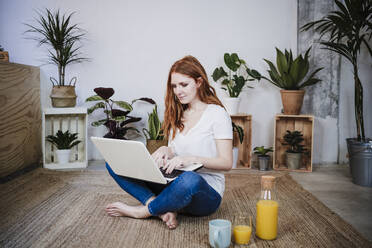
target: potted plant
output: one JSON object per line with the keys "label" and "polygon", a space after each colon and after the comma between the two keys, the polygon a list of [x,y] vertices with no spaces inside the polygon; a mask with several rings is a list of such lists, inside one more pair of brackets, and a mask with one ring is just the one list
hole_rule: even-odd
{"label": "potted plant", "polygon": [[25,32],[34,35],[29,38],[36,40],[39,46],[45,45],[48,49],[49,54],[48,63],[57,65],[58,69],[58,80],[52,77],[50,79],[53,85],[52,91],[50,96],[51,98],[53,107],[74,107],[76,104],[76,95],[75,91],[76,77],[72,77],[68,85],[65,81],[65,72],[67,65],[78,63],[88,60],[88,59],[81,56],[80,50],[81,46],[80,44],[86,33],[76,25],[78,24],[72,24],[71,21],[72,13],[68,15],[65,14],[61,15],[59,10],[53,13],[49,9],[45,9],[45,13],[37,12],[38,16],[36,19],[37,25],[24,24],[30,28]]}
{"label": "potted plant", "polygon": [[302,144],[300,144],[304,141],[303,134],[299,131],[291,131],[287,130],[285,135],[283,137],[284,141],[283,145],[288,145],[289,147],[286,151],[286,157],[287,165],[288,169],[294,169],[292,170],[298,169],[302,166],[301,162],[302,158],[302,155],[306,150]]}
{"label": "potted plant", "polygon": [[[105,118],[94,122],[90,125],[97,127],[103,125],[109,130],[104,136],[105,138],[122,139],[128,139],[127,137],[128,131],[132,130],[138,133],[140,132],[137,129],[128,125],[128,124],[140,121],[142,118],[134,117],[129,115],[133,109],[132,104],[125,101],[118,101],[111,99],[115,91],[111,88],[98,87],[93,90],[97,95],[92,96],[87,98],[85,102],[98,102],[88,109],[88,114],[92,114],[96,109],[102,109],[107,117]],[[133,101],[132,103],[138,100],[146,101],[152,104],[156,104],[153,100],[149,98],[141,98]]]}
{"label": "potted plant", "polygon": [[[357,137],[346,139],[348,149],[350,166],[353,182],[359,185],[372,187],[372,178],[369,173],[372,169],[372,139],[365,137],[363,110],[363,86],[358,73],[358,59],[362,46],[366,47],[370,56],[372,56],[372,50],[369,44],[372,34],[372,6],[370,0],[346,0],[343,2],[335,0],[338,10],[331,12],[319,20],[304,25],[301,29],[303,31],[313,28],[320,33],[320,39],[319,43],[326,49],[336,52],[352,64],[354,77],[354,106],[357,131]],[[322,37],[328,37],[325,39]]]}
{"label": "potted plant", "polygon": [[148,116],[148,130],[147,128],[143,128],[143,133],[146,138],[146,146],[150,154],[151,154],[156,151],[159,147],[163,146],[167,146],[167,141],[164,137],[162,128],[162,124],[158,116],[157,107],[156,103],[155,106],[152,112]]}
{"label": "potted plant", "polygon": [[58,163],[61,164],[65,164],[69,162],[70,155],[71,151],[71,148],[77,145],[82,141],[78,140],[77,141],[77,137],[78,133],[70,133],[68,129],[65,133],[60,130],[59,129],[55,135],[48,135],[45,139],[53,144],[57,149],[56,151]]}
{"label": "potted plant", "polygon": [[[236,53],[228,54],[230,53],[224,53],[224,62],[228,69],[228,73],[221,67],[215,69],[212,75],[213,81],[218,82],[221,78],[221,88],[228,92],[229,97],[224,98],[224,104],[229,115],[236,114],[238,111],[240,99],[239,96],[244,87],[253,88],[253,87],[246,85],[246,81],[261,80],[261,75],[255,70],[251,70],[246,66],[246,62],[242,59],[240,59]],[[246,74],[242,73],[245,71],[242,69],[245,69]]]}
{"label": "potted plant", "polygon": [[264,59],[264,61],[268,64],[270,68],[268,71],[270,79],[264,76],[261,77],[280,88],[281,97],[283,106],[284,114],[293,115],[299,115],[303,102],[303,98],[305,93],[304,88],[315,84],[321,81],[320,79],[314,78],[316,73],[324,68],[319,68],[314,71],[305,79],[305,78],[309,71],[309,54],[311,47],[305,52],[305,55],[300,54],[297,58],[293,59],[292,51],[291,50],[283,52],[276,48],[276,67],[272,61]]}
{"label": "potted plant", "polygon": [[4,49],[0,44],[0,62],[9,62],[9,55],[7,51],[4,51]]}
{"label": "potted plant", "polygon": [[[233,122],[232,121],[233,133],[237,135],[240,143],[242,144],[244,139],[244,132],[243,128],[239,125],[236,124]],[[237,166],[239,151],[237,145],[238,144],[234,142],[233,147],[233,168],[236,168]]]}
{"label": "potted plant", "polygon": [[259,165],[259,170],[264,171],[269,170],[269,164],[270,156],[266,153],[273,152],[273,148],[272,147],[266,148],[264,146],[254,147],[254,153],[257,154]]}

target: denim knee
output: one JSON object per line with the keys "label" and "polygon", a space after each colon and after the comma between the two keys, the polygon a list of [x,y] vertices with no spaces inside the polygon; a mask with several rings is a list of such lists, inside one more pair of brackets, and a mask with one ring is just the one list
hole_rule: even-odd
{"label": "denim knee", "polygon": [[183,188],[185,191],[188,190],[189,190],[194,193],[199,191],[201,183],[202,183],[203,179],[200,175],[194,172],[190,171],[186,171],[179,176],[178,181],[179,187]]}

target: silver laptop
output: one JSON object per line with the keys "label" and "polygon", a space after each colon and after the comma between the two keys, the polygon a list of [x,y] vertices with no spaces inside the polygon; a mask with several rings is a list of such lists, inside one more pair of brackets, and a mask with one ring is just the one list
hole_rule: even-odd
{"label": "silver laptop", "polygon": [[167,174],[161,169],[157,165],[143,143],[138,141],[114,139],[95,137],[91,137],[91,139],[105,160],[110,166],[114,172],[118,175],[162,184],[166,184],[176,178],[180,174],[185,171],[194,171],[204,166],[200,163],[196,163],[186,166],[179,170],[174,170],[171,174]]}

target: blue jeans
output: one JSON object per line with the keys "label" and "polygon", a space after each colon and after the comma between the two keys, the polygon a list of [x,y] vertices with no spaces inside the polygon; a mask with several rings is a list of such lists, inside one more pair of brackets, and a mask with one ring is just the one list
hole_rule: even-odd
{"label": "blue jeans", "polygon": [[106,167],[109,173],[123,190],[130,194],[144,205],[150,197],[157,196],[148,206],[149,211],[154,217],[169,212],[179,212],[199,216],[203,216],[211,214],[217,210],[221,202],[221,197],[198,173],[192,172],[184,172],[173,181],[166,185],[143,181],[118,175],[113,172],[110,166],[106,162]]}

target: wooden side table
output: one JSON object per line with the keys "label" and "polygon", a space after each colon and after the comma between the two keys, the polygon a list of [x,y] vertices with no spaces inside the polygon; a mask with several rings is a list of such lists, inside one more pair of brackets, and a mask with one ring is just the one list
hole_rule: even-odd
{"label": "wooden side table", "polygon": [[252,130],[251,132],[252,127],[252,123],[251,121],[252,117],[251,115],[239,113],[240,114],[231,115],[231,118],[234,123],[242,127],[244,131],[244,139],[242,145],[239,141],[238,133],[234,132],[233,145],[234,147],[238,147],[239,151],[238,154],[238,161],[237,168],[246,168],[250,169],[251,167],[251,155],[252,145],[251,140]]}
{"label": "wooden side table", "polygon": [[[43,110],[42,121],[42,136],[43,160],[44,168],[53,169],[69,169],[86,168],[88,163],[87,154],[87,108],[79,107],[81,108],[46,108]],[[60,129],[64,132],[68,130],[72,133],[78,133],[78,140],[82,141],[81,143],[73,147],[70,156],[70,162],[66,164],[59,164],[56,158],[55,152],[56,148],[52,146],[50,142],[46,142],[45,138],[49,135],[54,134]]]}

